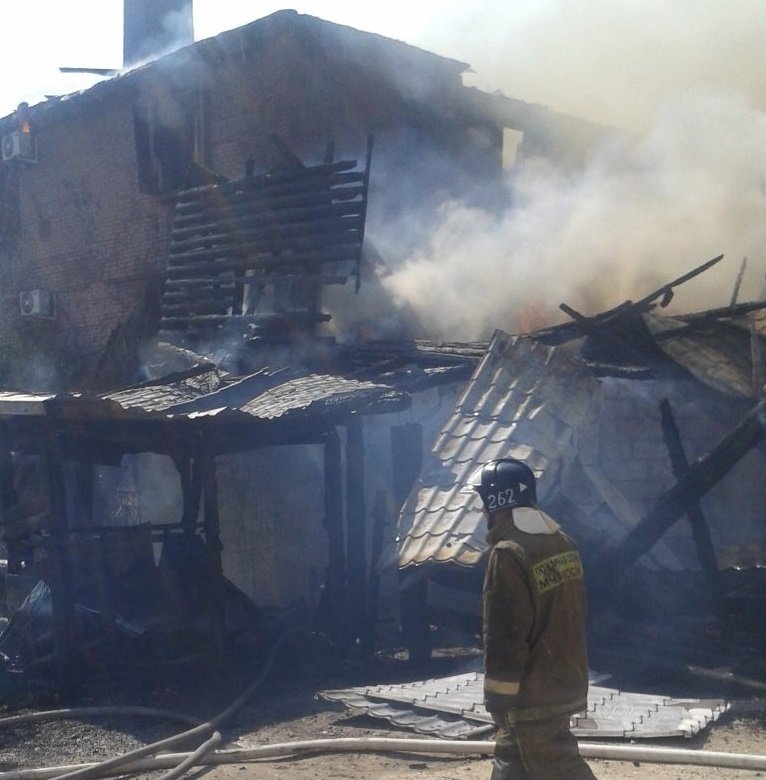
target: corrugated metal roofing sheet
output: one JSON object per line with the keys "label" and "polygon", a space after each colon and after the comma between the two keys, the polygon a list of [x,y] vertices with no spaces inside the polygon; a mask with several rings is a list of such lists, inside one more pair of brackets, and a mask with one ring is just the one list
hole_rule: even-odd
{"label": "corrugated metal roofing sheet", "polygon": [[114,402],[124,409],[138,408],[150,412],[165,412],[179,405],[200,399],[218,391],[224,383],[224,375],[213,367],[202,372],[188,371],[176,378],[165,379],[116,392],[104,394],[103,398]]}
{"label": "corrugated metal roofing sheet", "polygon": [[301,374],[291,369],[264,369],[246,377],[232,377],[215,369],[187,371],[135,387],[101,395],[68,394],[46,395],[0,392],[0,415],[42,415],[60,413],[65,408],[68,417],[97,415],[101,417],[177,419],[236,413],[263,420],[274,420],[294,413],[317,414],[354,410],[371,410],[378,401],[399,400],[407,398],[407,391],[400,388],[397,378],[392,375],[385,381],[371,381],[327,374]]}
{"label": "corrugated metal roofing sheet", "polygon": [[263,419],[274,419],[295,410],[309,411],[318,407],[339,407],[350,402],[367,401],[393,392],[393,388],[388,385],[367,381],[362,381],[329,375],[312,375],[290,380],[264,392],[241,407],[242,411]]}
{"label": "corrugated metal roofing sheet", "polygon": [[[447,739],[474,738],[493,730],[492,719],[483,704],[483,673],[469,672],[460,675],[396,685],[382,685],[321,692],[323,699],[342,702],[345,706],[375,717],[383,718],[395,725]],[[633,693],[591,684],[589,689],[587,710],[572,717],[571,722],[572,731],[576,736],[594,739],[617,738],[626,739],[692,736],[713,722],[730,707],[724,700],[679,699],[663,695]]]}

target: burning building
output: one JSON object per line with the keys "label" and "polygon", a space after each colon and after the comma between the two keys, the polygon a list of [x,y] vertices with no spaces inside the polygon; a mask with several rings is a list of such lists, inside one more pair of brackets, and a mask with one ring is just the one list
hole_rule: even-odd
{"label": "burning building", "polygon": [[[761,643],[764,639],[753,618],[763,607],[762,585],[750,590],[763,555],[764,449],[762,334],[762,302],[734,305],[693,315],[661,316],[656,305],[672,298],[673,283],[642,299],[587,319],[563,304],[575,319],[567,324],[514,336],[498,330],[442,430],[402,511],[386,557],[402,568],[411,591],[409,625],[413,652],[427,652],[428,625],[452,625],[474,633],[480,631],[479,597],[486,532],[477,497],[465,488],[469,475],[483,461],[510,456],[526,462],[537,473],[539,502],[555,516],[583,550],[591,608],[594,664],[601,669],[634,664],[666,672],[671,661],[704,664],[735,663],[737,641]],[[716,264],[720,256],[696,271]]]}
{"label": "burning building", "polygon": [[435,437],[485,345],[414,342],[400,314],[375,302],[376,269],[418,237],[396,234],[400,214],[424,223],[444,199],[458,194],[479,201],[499,197],[505,129],[524,135],[520,148],[565,167],[575,165],[600,129],[525,103],[463,87],[466,65],[387,39],[285,11],[139,65],[146,52],[132,51],[125,70],[80,93],[47,100],[0,120],[0,273],[6,297],[0,316],[2,385],[4,534],[15,593],[23,597],[40,577],[50,583],[55,629],[52,639],[65,683],[77,648],[76,617],[97,614],[105,627],[102,658],[115,657],[115,625],[146,637],[147,605],[159,599],[188,632],[205,604],[206,648],[219,647],[231,594],[239,593],[263,611],[306,608],[347,641],[374,642],[377,576],[373,567],[390,523],[420,468],[425,445]]}
{"label": "burning building", "polygon": [[390,263],[392,251],[407,251],[398,219],[405,213],[412,221],[426,226],[435,207],[452,195],[495,200],[502,169],[503,134],[507,127],[523,133],[522,150],[571,166],[601,131],[592,125],[525,103],[463,87],[460,76],[468,66],[388,39],[285,11],[126,70],[83,92],[23,108],[0,121],[4,152],[0,172],[0,254],[6,303],[0,318],[5,347],[0,366],[5,384],[28,389],[109,388],[137,377],[138,361],[115,357],[123,376],[102,373],[109,358],[107,346],[135,334],[140,341],[159,327],[161,288],[171,250],[179,192],[291,165],[364,157],[369,136],[374,135],[374,163],[370,173],[366,236]]}

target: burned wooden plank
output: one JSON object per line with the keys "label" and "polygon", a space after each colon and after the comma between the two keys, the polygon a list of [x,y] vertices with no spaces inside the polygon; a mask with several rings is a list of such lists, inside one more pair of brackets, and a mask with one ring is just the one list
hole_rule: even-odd
{"label": "burned wooden plank", "polygon": [[328,201],[333,204],[348,202],[358,202],[365,192],[364,183],[360,182],[352,186],[335,187],[330,190],[313,190],[294,194],[271,196],[261,194],[249,200],[233,203],[221,198],[211,198],[207,201],[184,204],[183,207],[176,206],[174,221],[175,226],[179,228],[197,225],[202,219],[224,219],[235,218],[239,215],[250,213],[252,209],[259,210],[270,208],[275,210],[312,209],[328,205]]}
{"label": "burned wooden plank", "polygon": [[[322,193],[329,196],[348,187],[365,183],[365,172],[352,172],[350,173],[338,173],[333,175],[312,177],[306,176],[294,180],[281,183],[265,182],[261,187],[242,187],[238,190],[227,189],[226,185],[214,185],[201,190],[178,193],[176,204],[176,214],[185,214],[203,207],[246,204],[259,197],[267,195],[273,198],[283,197],[305,193]],[[247,179],[239,181],[247,182]]]}
{"label": "burned wooden plank", "polygon": [[647,373],[647,378],[654,377],[654,372],[642,366],[647,362],[647,357],[631,343],[622,337],[615,331],[610,322],[587,317],[566,304],[563,303],[558,307],[574,320],[586,335],[608,345],[615,355],[623,355],[629,358]]}
{"label": "burned wooden plank", "polygon": [[206,315],[179,317],[162,317],[161,322],[162,329],[177,329],[192,326],[214,326],[234,323],[244,325],[250,324],[261,327],[287,327],[293,324],[302,325],[317,324],[331,320],[331,315],[318,312],[299,311],[282,314],[225,315]]}
{"label": "burned wooden plank", "polygon": [[[662,297],[661,306],[667,304],[672,296],[674,288],[705,271],[723,259],[723,255],[719,255],[685,274],[664,285],[638,301],[626,301],[613,308],[586,318],[589,323],[605,324],[623,318],[630,313],[640,314],[649,311],[655,307],[657,298]],[[582,331],[582,323],[576,320],[542,330],[536,332],[536,337],[548,343],[561,343],[572,338],[571,330]]]}
{"label": "burned wooden plank", "polygon": [[654,340],[661,341],[681,337],[704,328],[723,319],[731,319],[744,316],[748,314],[766,309],[766,301],[756,301],[737,305],[718,308],[692,314],[683,315],[681,319],[685,325],[656,334]]}
{"label": "burned wooden plank", "polygon": [[58,692],[63,699],[69,699],[79,688],[74,611],[74,590],[68,533],[69,527],[65,489],[64,465],[58,432],[51,425],[45,447],[44,459],[48,470],[50,498],[51,543],[49,549],[49,584],[51,593],[53,636]]}
{"label": "burned wooden plank", "polygon": [[162,300],[163,304],[193,303],[197,301],[230,301],[234,292],[234,285],[229,285],[217,287],[207,285],[189,289],[180,288],[174,291],[170,289],[166,286],[162,296]]}
{"label": "burned wooden plank", "polygon": [[645,310],[649,307],[659,298],[661,298],[660,306],[663,307],[667,306],[673,296],[673,292],[674,288],[694,278],[717,264],[723,259],[724,255],[721,254],[705,262],[686,273],[657,289],[643,298],[630,304],[632,308],[639,310]]}
{"label": "burned wooden plank", "polygon": [[[276,185],[297,180],[319,179],[353,170],[358,166],[358,160],[346,160],[322,164],[303,169],[287,169],[277,170],[232,181],[222,182],[213,186],[219,189],[225,194],[231,194],[243,191],[254,191]],[[182,190],[178,194],[185,199],[190,199],[209,191],[212,187],[208,183],[200,186]]]}
{"label": "burned wooden plank", "polygon": [[201,487],[203,510],[203,524],[207,562],[210,580],[206,593],[208,597],[208,608],[212,633],[214,656],[218,664],[223,663],[225,638],[224,597],[224,581],[221,554],[223,546],[220,540],[220,526],[218,488],[215,456],[215,452],[204,432],[199,434],[196,457],[200,462]]}
{"label": "burned wooden plank", "polygon": [[185,254],[198,248],[219,247],[235,247],[257,245],[261,242],[277,240],[281,241],[298,239],[303,240],[314,238],[326,242],[332,236],[341,236],[348,232],[356,232],[360,234],[364,219],[358,214],[339,219],[331,220],[285,222],[273,220],[257,225],[241,225],[235,230],[214,234],[197,235],[190,238],[172,242],[170,250],[171,257]]}
{"label": "burned wooden plank", "polygon": [[337,431],[333,429],[327,435],[324,441],[324,515],[323,524],[327,534],[328,566],[326,583],[320,610],[321,616],[326,623],[331,636],[336,640],[342,638],[346,613],[346,557],[345,550],[342,487],[342,456],[340,438]]}
{"label": "burned wooden plank", "polygon": [[168,266],[172,268],[187,261],[191,263],[218,258],[225,259],[250,257],[258,260],[262,258],[264,266],[271,262],[275,264],[279,261],[283,266],[293,262],[311,262],[313,256],[320,262],[325,262],[313,253],[348,249],[352,248],[358,253],[361,249],[361,237],[347,230],[318,232],[292,237],[288,240],[282,237],[261,239],[244,242],[232,242],[207,248],[200,247],[191,251],[171,252]]}
{"label": "burned wooden plank", "polygon": [[346,217],[363,217],[363,204],[359,202],[349,202],[325,204],[316,206],[291,209],[276,209],[272,203],[264,202],[243,215],[225,214],[215,220],[206,212],[200,214],[198,219],[193,224],[177,227],[171,231],[172,244],[177,245],[184,241],[216,235],[225,235],[231,231],[255,229],[274,224],[285,225],[306,222],[331,222]]}
{"label": "burned wooden plank", "polygon": [[213,315],[219,314],[226,315],[228,310],[231,306],[233,295],[226,301],[198,300],[177,303],[164,303],[162,309],[163,317],[170,317],[182,315],[194,316]]}
{"label": "burned wooden plank", "polygon": [[300,281],[316,284],[345,284],[348,280],[348,276],[340,274],[321,274],[307,269],[303,273],[297,270],[286,273],[259,273],[247,274],[227,275],[182,279],[170,279],[165,282],[163,296],[189,295],[213,293],[219,292],[222,298],[225,294],[230,294],[237,282],[249,284],[254,286],[285,282]]}
{"label": "burned wooden plank", "polygon": [[684,477],[660,497],[650,511],[623,539],[616,547],[605,555],[602,575],[606,575],[608,580],[616,581],[626,569],[652,548],[667,530],[686,512],[690,503],[696,501],[712,488],[752,449],[766,437],[766,402],[761,401],[706,455],[691,463]]}
{"label": "burned wooden plank", "polygon": [[[714,599],[722,630],[726,633],[727,625],[723,602],[724,588],[708,525],[698,498],[690,498],[686,508],[686,513],[691,525],[693,539],[699,560]],[[674,476],[678,480],[683,479],[689,471],[689,465],[684,446],[669,401],[665,398],[660,404],[662,429]]]}
{"label": "burned wooden plank", "polygon": [[730,306],[734,306],[737,304],[741,285],[747,265],[747,257],[744,256],[740,266],[740,268],[736,278],[730,301]]}
{"label": "burned wooden plank", "polygon": [[361,418],[357,414],[348,421],[346,441],[346,488],[347,568],[348,602],[350,641],[360,639],[363,632],[366,613],[367,580],[366,521],[364,451],[363,427]]}
{"label": "burned wooden plank", "polygon": [[[179,263],[169,267],[166,272],[167,278],[172,280],[183,279],[199,274],[210,274],[241,271],[268,269],[281,269],[292,270],[292,268],[311,263],[322,264],[338,263],[354,260],[360,248],[356,243],[335,244],[324,250],[310,249],[281,256],[272,254],[239,256],[235,253],[224,254],[217,261],[215,253],[207,253],[196,262],[193,259],[185,264]],[[189,256],[183,259],[189,260]]]}

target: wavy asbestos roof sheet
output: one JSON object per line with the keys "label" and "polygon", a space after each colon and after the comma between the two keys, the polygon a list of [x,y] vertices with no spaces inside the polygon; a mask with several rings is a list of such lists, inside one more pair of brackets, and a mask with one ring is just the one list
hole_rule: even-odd
{"label": "wavy asbestos roof sheet", "polygon": [[573,435],[572,425],[581,418],[594,393],[595,381],[583,364],[572,359],[563,348],[546,346],[527,337],[511,336],[498,331],[433,447],[430,463],[425,466],[421,480],[402,508],[395,550],[389,550],[388,561],[397,560],[399,567],[422,564],[428,561],[449,561],[469,566],[478,562],[485,548],[479,498],[464,488],[471,471],[480,463],[498,457],[515,457],[527,463],[540,478],[544,473],[549,483],[556,477],[550,471],[560,453],[568,449]]}
{"label": "wavy asbestos roof sheet", "polygon": [[[472,739],[493,731],[492,718],[483,706],[483,672],[471,672],[459,675],[404,684],[372,686],[321,692],[320,696],[329,701],[339,701],[349,708],[417,732],[448,739],[463,738]],[[710,724],[730,708],[724,700],[679,699],[663,695],[631,693],[592,684],[589,689],[587,710],[570,718],[572,731],[576,736],[597,739],[617,738],[626,739],[693,736]]]}

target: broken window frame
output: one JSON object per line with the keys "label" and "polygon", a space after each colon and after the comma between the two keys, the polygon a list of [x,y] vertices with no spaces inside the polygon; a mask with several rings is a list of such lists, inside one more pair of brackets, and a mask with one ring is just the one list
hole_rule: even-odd
{"label": "broken window frame", "polygon": [[[136,102],[133,108],[134,133],[139,191],[148,194],[160,195],[174,192],[186,186],[194,165],[205,166],[207,159],[207,115],[208,95],[206,90],[200,88],[188,93],[178,92],[169,96],[156,96]],[[175,108],[179,115],[174,127],[162,117],[169,113],[168,108]]]}

